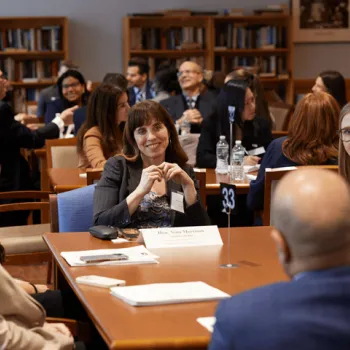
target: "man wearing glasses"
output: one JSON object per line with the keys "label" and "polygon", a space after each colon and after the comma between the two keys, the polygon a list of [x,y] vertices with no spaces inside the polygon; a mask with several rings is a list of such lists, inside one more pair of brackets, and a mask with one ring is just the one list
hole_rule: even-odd
{"label": "man wearing glasses", "polygon": [[209,93],[200,94],[200,89],[203,79],[203,74],[202,69],[196,62],[186,61],[180,66],[178,74],[178,80],[182,90],[181,94],[161,101],[161,103],[168,111],[171,115],[173,119],[180,127],[185,123],[189,123],[191,133],[200,133],[201,124],[204,118],[210,115],[214,112],[214,97]]}

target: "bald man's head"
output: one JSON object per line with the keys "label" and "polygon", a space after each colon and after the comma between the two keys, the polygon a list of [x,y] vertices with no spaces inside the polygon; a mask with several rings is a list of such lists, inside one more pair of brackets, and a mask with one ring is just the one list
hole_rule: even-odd
{"label": "bald man's head", "polygon": [[287,259],[284,263],[293,264],[291,275],[301,270],[328,268],[330,264],[342,265],[341,261],[337,262],[329,257],[335,255],[339,257],[350,255],[350,193],[347,183],[338,175],[330,170],[306,168],[305,169],[293,171],[286,175],[278,184],[272,200],[272,211],[271,216],[273,225],[281,235],[287,247]]}
{"label": "bald man's head", "polygon": [[190,90],[199,89],[201,83],[203,79],[203,76],[202,69],[196,62],[188,61],[184,61],[186,62],[182,63],[179,69],[179,79],[178,79],[181,87],[183,91]]}

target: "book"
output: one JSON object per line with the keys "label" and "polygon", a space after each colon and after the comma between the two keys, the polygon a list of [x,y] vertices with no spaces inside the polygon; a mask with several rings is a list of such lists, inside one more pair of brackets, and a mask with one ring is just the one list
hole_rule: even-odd
{"label": "book", "polygon": [[214,301],[229,298],[230,295],[201,281],[195,282],[169,283],[160,283],[141,285],[122,287],[115,287],[111,288],[111,294],[116,297],[133,306],[146,306],[195,302]]}

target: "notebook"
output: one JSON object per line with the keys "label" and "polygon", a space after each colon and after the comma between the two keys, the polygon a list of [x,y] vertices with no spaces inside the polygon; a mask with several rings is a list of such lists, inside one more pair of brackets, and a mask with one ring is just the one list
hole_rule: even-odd
{"label": "notebook", "polygon": [[182,303],[199,302],[220,300],[231,297],[230,295],[201,281],[197,281],[195,282],[171,283],[158,283],[152,284],[121,287],[115,287],[111,288],[111,294],[129,304],[133,306],[145,306]]}

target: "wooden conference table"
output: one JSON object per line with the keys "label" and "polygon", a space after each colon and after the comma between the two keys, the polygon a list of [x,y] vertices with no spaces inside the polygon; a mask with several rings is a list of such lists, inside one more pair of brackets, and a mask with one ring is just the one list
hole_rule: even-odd
{"label": "wooden conference table", "polygon": [[[75,168],[52,168],[48,169],[48,173],[51,184],[54,188],[57,186],[61,188],[67,187],[71,189],[76,188],[82,187],[87,185],[86,177],[79,176],[84,172],[82,170]],[[214,169],[206,169],[206,195],[214,195],[219,194],[220,186],[220,182],[227,183],[229,182],[229,175],[220,175],[216,174]],[[249,190],[249,182],[246,178],[243,182],[237,183],[233,182],[236,186],[236,194],[247,194]]]}
{"label": "wooden conference table", "polygon": [[116,244],[94,238],[88,233],[46,233],[44,239],[53,255],[56,262],[57,287],[62,288],[63,283],[74,291],[95,326],[110,349],[164,349],[179,348],[205,349],[210,339],[210,333],[195,320],[199,317],[213,316],[218,302],[209,302],[140,307],[133,307],[110,295],[109,290],[85,285],[78,285],[75,281],[76,277],[86,275],[96,275],[124,279],[128,285],[169,282],[203,281],[232,295],[259,286],[287,279],[279,263],[273,242],[270,236],[270,227],[261,227],[257,228],[231,228],[231,245],[230,254],[233,263],[238,263],[240,267],[233,269],[220,268],[220,264],[228,263],[227,229],[219,229],[225,246],[166,249],[151,249],[155,254],[159,255],[159,264],[141,265],[70,267],[60,255],[61,251],[70,251],[115,248],[130,246],[137,243]]}

